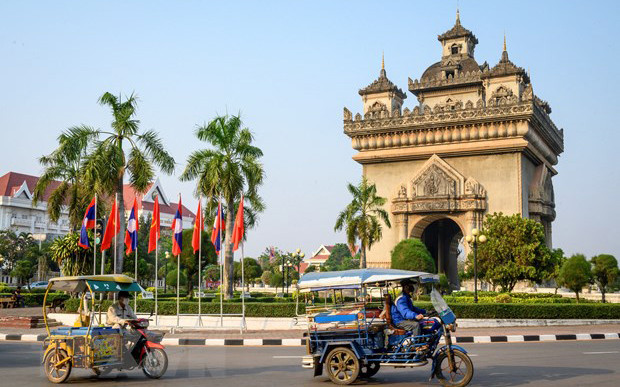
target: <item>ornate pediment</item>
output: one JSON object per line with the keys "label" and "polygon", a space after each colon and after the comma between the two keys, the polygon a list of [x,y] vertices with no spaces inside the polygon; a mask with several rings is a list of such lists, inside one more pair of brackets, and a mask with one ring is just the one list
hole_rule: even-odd
{"label": "ornate pediment", "polygon": [[486,207],[486,190],[473,178],[464,176],[437,155],[433,155],[414,176],[409,184],[402,184],[393,200],[392,213],[449,212],[460,211],[484,211]]}
{"label": "ornate pediment", "polygon": [[411,184],[413,197],[427,197],[450,196],[455,196],[461,192],[465,181],[464,176],[444,161],[438,155],[433,155],[422,167],[412,180]]}

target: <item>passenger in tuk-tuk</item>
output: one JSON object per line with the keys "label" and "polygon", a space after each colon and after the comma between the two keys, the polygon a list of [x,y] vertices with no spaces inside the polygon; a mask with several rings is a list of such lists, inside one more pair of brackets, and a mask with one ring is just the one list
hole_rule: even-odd
{"label": "passenger in tuk-tuk", "polygon": [[137,319],[137,317],[129,304],[129,292],[125,291],[120,291],[118,294],[118,301],[112,304],[109,308],[107,312],[107,325],[110,325],[114,328],[124,328],[127,324],[127,320]]}
{"label": "passenger in tuk-tuk", "polygon": [[[405,279],[400,282],[402,289],[401,295],[397,298],[394,306],[391,310],[391,315],[392,323],[397,327],[404,330],[409,331],[415,336],[420,335],[420,324],[424,318],[425,310],[414,306],[410,297],[416,292],[417,288],[416,284],[409,279]],[[426,329],[432,331],[437,329],[442,325],[438,322],[434,321],[431,327]]]}

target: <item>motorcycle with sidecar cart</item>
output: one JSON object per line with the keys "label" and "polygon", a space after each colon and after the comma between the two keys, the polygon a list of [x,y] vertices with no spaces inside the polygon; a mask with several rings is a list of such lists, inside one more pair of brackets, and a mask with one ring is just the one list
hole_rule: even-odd
{"label": "motorcycle with sidecar cart", "polygon": [[[124,291],[133,292],[143,291],[139,284],[126,275],[96,275],[89,276],[58,277],[50,280],[44,297],[43,315],[48,336],[44,341],[43,365],[47,378],[54,383],[63,383],[69,378],[72,368],[89,368],[98,376],[106,374],[114,370],[141,368],[147,377],[157,379],[165,374],[169,360],[163,347],[160,343],[163,337],[161,334],[147,330],[149,323],[148,319],[128,320],[129,329],[125,331],[104,325],[102,320],[101,303],[96,300],[95,294]],[[79,318],[74,327],[62,327],[50,329],[45,306],[48,294],[52,289],[81,295]],[[131,341],[126,339],[126,334],[131,331]]]}
{"label": "motorcycle with sidecar cart", "polygon": [[[453,343],[451,333],[456,331],[456,317],[438,291],[432,286],[440,281],[437,275],[428,273],[389,269],[361,269],[333,272],[316,272],[303,275],[298,284],[299,292],[307,294],[306,314],[308,326],[306,345],[307,354],[302,361],[302,367],[313,369],[315,376],[321,375],[325,367],[328,378],[335,384],[348,385],[361,378],[367,378],[376,374],[381,367],[411,368],[424,366],[431,362],[431,379],[436,378],[442,385],[460,387],[468,385],[474,374],[473,362],[465,349]],[[392,299],[400,281],[406,279],[431,287],[430,296],[435,312],[428,313],[422,324],[420,334],[415,336],[410,332],[400,329],[392,324],[391,317]],[[327,296],[331,292],[334,303],[327,305]],[[312,295],[325,294],[324,303]],[[343,293],[349,293],[353,297],[346,297]]]}

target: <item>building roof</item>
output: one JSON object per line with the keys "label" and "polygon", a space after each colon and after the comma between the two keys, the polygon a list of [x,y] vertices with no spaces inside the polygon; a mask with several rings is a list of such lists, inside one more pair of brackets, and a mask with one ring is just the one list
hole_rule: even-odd
{"label": "building roof", "polygon": [[525,77],[525,83],[529,83],[530,81],[524,69],[515,65],[509,58],[506,48],[505,37],[504,39],[504,46],[502,54],[499,63],[488,71],[483,74],[481,78],[487,78],[503,76],[516,75],[521,75]]}
{"label": "building roof", "polygon": [[[14,196],[20,189],[24,183],[25,183],[29,191],[29,196],[33,193],[39,178],[38,176],[24,174],[11,171],[0,177],[0,196]],[[47,201],[51,194],[62,183],[59,181],[52,181],[48,186],[41,200],[43,201]]]}
{"label": "building roof", "polygon": [[307,262],[323,262],[329,259],[329,255],[325,254],[321,255],[317,255],[312,257],[307,260]]}
{"label": "building roof", "polygon": [[[460,73],[472,73],[479,72],[483,69],[478,64],[476,60],[472,57],[467,56],[467,57],[459,59],[451,59],[458,68]],[[449,65],[448,61],[441,61],[435,63],[427,68],[422,75],[420,79],[421,82],[429,81],[440,76],[443,68]]]}
{"label": "building roof", "polygon": [[457,9],[456,20],[455,25],[451,29],[440,35],[438,35],[438,40],[441,41],[462,37],[470,37],[470,38],[474,44],[478,44],[478,40],[473,33],[462,26],[460,20],[460,15]]}
{"label": "building roof", "polygon": [[[154,208],[154,202],[149,200],[143,200],[145,196],[136,192],[128,183],[123,186],[123,198],[125,209],[129,210],[133,204],[134,198],[137,197],[138,207],[143,210],[152,212]],[[178,207],[178,203],[171,202],[167,202],[164,200],[159,202],[160,213],[175,215]],[[183,216],[188,217],[195,218],[195,214],[184,205],[182,207]],[[147,194],[150,191],[154,184],[158,184],[158,182],[149,184],[146,190]]]}

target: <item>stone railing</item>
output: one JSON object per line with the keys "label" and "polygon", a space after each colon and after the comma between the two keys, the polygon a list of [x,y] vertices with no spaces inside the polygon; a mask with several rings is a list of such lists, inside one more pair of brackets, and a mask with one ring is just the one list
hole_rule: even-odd
{"label": "stone railing", "polygon": [[427,80],[418,81],[418,79],[413,80],[409,77],[408,81],[408,89],[413,93],[419,90],[424,90],[424,89],[467,84],[482,83],[481,79],[482,71],[468,72],[463,73],[459,73],[454,76],[450,75],[447,77],[441,77],[437,76]]}

